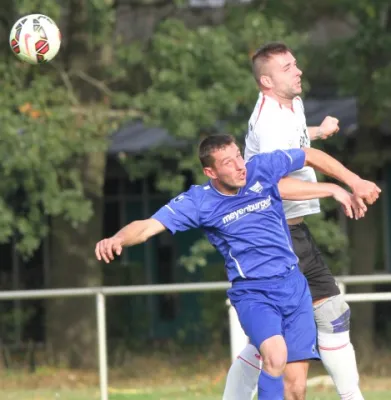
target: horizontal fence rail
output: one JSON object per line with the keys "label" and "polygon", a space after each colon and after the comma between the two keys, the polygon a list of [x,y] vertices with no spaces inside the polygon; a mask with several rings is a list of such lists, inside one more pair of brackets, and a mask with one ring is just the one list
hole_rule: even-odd
{"label": "horizontal fence rail", "polygon": [[[231,286],[229,282],[224,281],[218,282],[191,283],[175,284],[141,285],[120,286],[110,287],[111,286],[80,288],[48,289],[40,290],[20,290],[0,291],[0,300],[8,300],[31,299],[61,297],[80,297],[96,295],[100,293],[107,296],[116,295],[146,295],[151,294],[174,293],[213,291],[226,290]],[[342,286],[349,285],[361,285],[379,283],[391,283],[391,274],[384,274],[382,275],[372,275],[342,276],[336,277],[337,282]],[[356,298],[355,294],[352,298]]]}
{"label": "horizontal fence rail", "polygon": [[[96,300],[99,365],[99,369],[101,400],[108,400],[108,377],[107,354],[106,319],[105,297],[119,295],[147,295],[156,294],[201,292],[227,290],[231,286],[229,282],[222,282],[189,283],[179,284],[138,285],[126,286],[117,286],[113,287],[107,286],[100,287],[30,290],[20,290],[0,291],[0,300],[22,300],[52,298],[81,297],[95,296]],[[382,275],[374,275],[340,276],[336,278],[341,291],[345,296],[346,301],[351,302],[372,302],[391,301],[391,292],[361,293],[356,293],[346,294],[346,285],[353,285],[382,284],[391,283],[391,274],[384,274]],[[233,307],[229,307],[229,313],[231,349],[231,356],[233,356],[244,347],[241,347],[247,339],[242,331]]]}

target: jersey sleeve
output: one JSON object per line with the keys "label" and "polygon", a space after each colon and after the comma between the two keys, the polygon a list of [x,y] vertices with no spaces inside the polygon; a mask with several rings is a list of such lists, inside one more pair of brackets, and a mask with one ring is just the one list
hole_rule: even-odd
{"label": "jersey sleeve", "polygon": [[157,211],[151,218],[155,219],[162,223],[173,235],[178,231],[185,231],[190,229],[199,227],[200,226],[198,209],[193,198],[189,192],[185,192],[173,199],[168,203]]}
{"label": "jersey sleeve", "polygon": [[253,166],[263,175],[265,175],[272,184],[278,183],[281,178],[291,173],[304,167],[305,161],[305,152],[300,149],[291,149],[289,150],[278,150],[267,153],[262,153],[255,157],[256,165]]}

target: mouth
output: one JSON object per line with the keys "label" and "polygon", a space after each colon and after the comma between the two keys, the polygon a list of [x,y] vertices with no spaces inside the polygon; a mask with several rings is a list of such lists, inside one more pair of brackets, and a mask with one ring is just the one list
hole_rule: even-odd
{"label": "mouth", "polygon": [[239,173],[239,178],[240,180],[244,180],[246,176],[246,172],[245,171],[243,172],[240,174]]}

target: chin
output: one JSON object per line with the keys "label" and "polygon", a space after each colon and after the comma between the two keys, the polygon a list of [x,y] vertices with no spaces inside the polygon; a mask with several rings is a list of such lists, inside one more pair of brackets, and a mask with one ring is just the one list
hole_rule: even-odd
{"label": "chin", "polygon": [[239,188],[241,188],[245,186],[246,184],[246,180],[244,180],[240,182],[237,184],[238,189]]}

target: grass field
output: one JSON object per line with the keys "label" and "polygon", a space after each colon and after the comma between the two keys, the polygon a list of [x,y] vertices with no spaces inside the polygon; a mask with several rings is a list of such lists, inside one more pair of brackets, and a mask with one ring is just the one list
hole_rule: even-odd
{"label": "grass field", "polygon": [[[133,357],[130,364],[125,367],[114,370],[110,369],[109,384],[109,400],[188,400],[192,399],[213,400],[221,400],[227,370],[230,364],[229,358],[216,358],[207,353],[202,356],[181,359],[175,356]],[[40,367],[33,373],[28,373],[24,369],[12,370],[0,370],[0,400],[100,400],[99,383],[97,371],[80,371]],[[373,373],[361,377],[362,386],[366,400],[391,400],[391,381],[387,370],[375,377]],[[316,387],[308,391],[307,400],[339,400],[332,388]],[[313,376],[323,375],[325,370],[317,368],[321,364],[317,363],[310,370]]]}
{"label": "grass field", "polygon": [[[188,400],[192,399],[213,400],[221,400],[222,396],[222,392],[221,387],[198,389],[171,387],[171,388],[132,391],[133,390],[125,390],[121,393],[110,393],[109,400]],[[99,391],[92,389],[84,389],[82,390],[66,390],[52,391],[48,390],[26,391],[8,391],[1,393],[1,400],[99,400]],[[307,395],[307,400],[338,400],[337,396],[331,392],[317,391],[311,390]],[[391,391],[369,391],[364,394],[366,400],[389,400],[391,397]]]}

